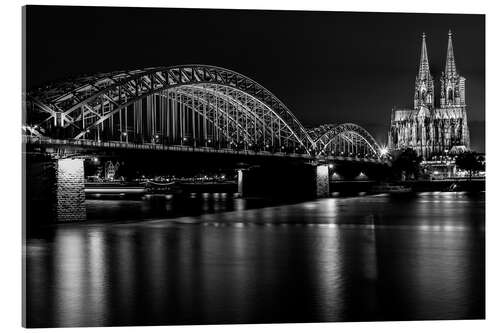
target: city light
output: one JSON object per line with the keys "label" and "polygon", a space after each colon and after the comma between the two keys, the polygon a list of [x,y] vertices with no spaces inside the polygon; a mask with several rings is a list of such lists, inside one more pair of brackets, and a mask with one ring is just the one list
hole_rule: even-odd
{"label": "city light", "polygon": [[386,147],[382,147],[380,150],[380,155],[382,156],[386,156],[388,153],[388,148]]}

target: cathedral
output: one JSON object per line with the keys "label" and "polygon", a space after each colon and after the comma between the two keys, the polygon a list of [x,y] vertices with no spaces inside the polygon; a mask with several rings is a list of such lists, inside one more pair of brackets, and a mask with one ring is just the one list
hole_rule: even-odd
{"label": "cathedral", "polygon": [[412,148],[425,160],[437,155],[453,154],[469,149],[469,131],[467,121],[465,90],[465,78],[459,75],[456,67],[453,49],[451,30],[448,34],[448,42],[445,68],[441,75],[439,83],[439,98],[434,94],[437,92],[431,72],[427,52],[426,37],[423,33],[419,68],[415,83],[414,103],[413,108],[399,109],[392,109],[388,146],[391,151]]}

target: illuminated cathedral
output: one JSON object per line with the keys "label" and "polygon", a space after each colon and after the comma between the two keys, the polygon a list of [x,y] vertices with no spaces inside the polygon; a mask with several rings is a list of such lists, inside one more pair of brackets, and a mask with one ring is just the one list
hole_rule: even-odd
{"label": "illuminated cathedral", "polygon": [[448,34],[448,42],[445,68],[441,75],[439,82],[439,98],[436,97],[436,91],[433,76],[431,75],[426,43],[426,37],[423,33],[419,68],[415,83],[414,103],[413,108],[392,110],[388,145],[390,150],[394,151],[409,148],[413,149],[426,160],[436,155],[455,154],[469,149],[469,131],[467,121],[465,90],[465,78],[458,73],[455,62],[451,30]]}

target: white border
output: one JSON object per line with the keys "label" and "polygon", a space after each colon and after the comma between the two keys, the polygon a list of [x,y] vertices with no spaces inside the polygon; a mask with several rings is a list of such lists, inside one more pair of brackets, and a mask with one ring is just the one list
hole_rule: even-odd
{"label": "white border", "polygon": [[[494,147],[500,140],[500,132],[494,125],[500,123],[500,44],[500,13],[498,1],[473,0],[468,2],[425,0],[403,2],[396,0],[352,0],[335,2],[311,0],[304,1],[282,0],[225,1],[219,0],[203,1],[186,0],[176,1],[144,0],[36,1],[3,0],[0,9],[1,38],[0,65],[2,102],[0,106],[1,118],[0,135],[2,158],[0,174],[1,179],[0,252],[0,313],[2,332],[21,330],[21,163],[20,117],[21,65],[21,6],[25,4],[40,4],[148,7],[222,8],[353,11],[451,13],[470,13],[487,14],[486,22],[487,30],[486,40],[487,50],[486,74],[487,160],[487,225],[486,229],[487,245],[487,321],[445,321],[305,324],[267,325],[245,325],[162,327],[98,328],[92,331],[112,331],[121,330],[138,332],[143,330],[185,332],[199,331],[208,332],[231,332],[236,329],[245,332],[257,330],[296,332],[309,330],[351,332],[407,332],[440,331],[469,332],[473,330],[489,332],[493,331],[500,332],[499,290],[500,278],[499,270],[500,242],[499,226],[500,222],[498,189],[500,185],[499,178],[494,172],[500,170],[499,155]],[[57,329],[58,333],[76,329]]]}

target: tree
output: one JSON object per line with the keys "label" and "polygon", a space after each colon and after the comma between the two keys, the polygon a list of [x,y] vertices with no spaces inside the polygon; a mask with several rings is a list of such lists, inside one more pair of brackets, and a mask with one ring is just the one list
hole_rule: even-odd
{"label": "tree", "polygon": [[393,168],[399,173],[404,173],[406,177],[413,176],[415,179],[418,175],[420,170],[420,164],[422,160],[422,157],[417,155],[416,151],[410,148],[406,148],[406,149],[397,154],[392,164]]}
{"label": "tree", "polygon": [[472,174],[478,171],[484,170],[484,166],[482,162],[484,158],[479,154],[475,152],[468,151],[458,155],[455,160],[456,166],[460,169],[468,171],[469,175],[469,181],[472,177]]}

